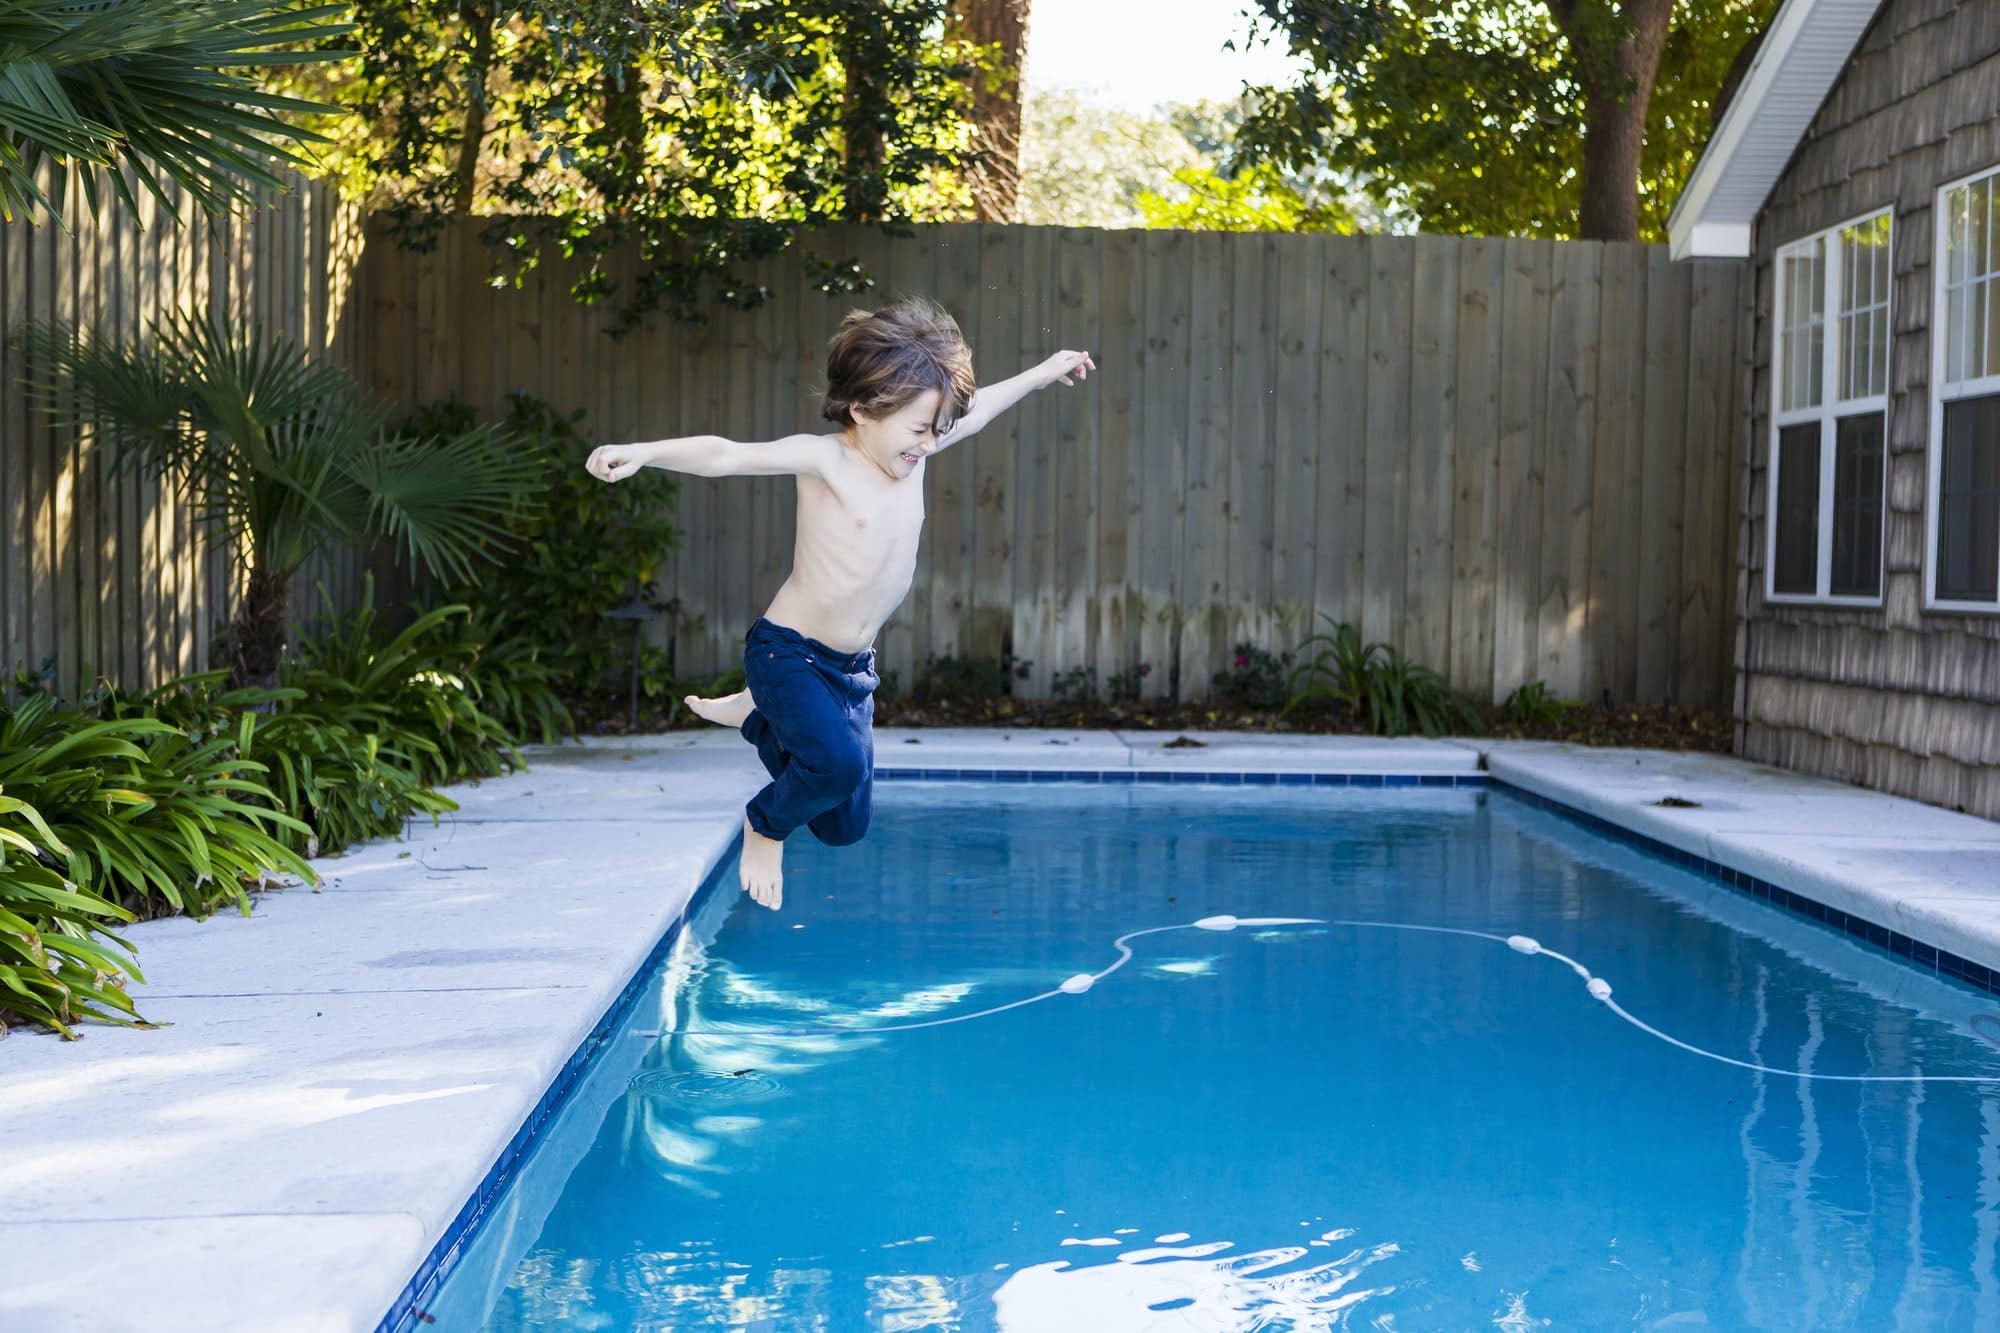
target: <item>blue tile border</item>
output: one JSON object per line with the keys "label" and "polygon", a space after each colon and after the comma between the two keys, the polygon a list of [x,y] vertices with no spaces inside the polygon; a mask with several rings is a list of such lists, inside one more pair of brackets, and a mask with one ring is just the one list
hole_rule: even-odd
{"label": "blue tile border", "polygon": [[1918,968],[1964,983],[1989,994],[2000,995],[2000,972],[1863,918],[1837,909],[1730,866],[1687,851],[1574,806],[1509,783],[1496,781],[1494,787],[1533,807],[1554,812],[1588,828],[1662,857],[1675,865],[1699,873],[1737,891],[1843,933]]}
{"label": "blue tile border", "polygon": [[1052,770],[1001,770],[878,766],[873,772],[876,781],[1050,783],[1112,785],[1336,786],[1461,788],[1494,786],[1492,776],[1483,772],[1436,774],[1394,773],[1200,771],[1171,769]]}
{"label": "blue tile border", "polygon": [[640,996],[699,905],[713,891],[740,846],[740,831],[697,887],[678,917],[664,932],[617,997],[559,1071],[474,1192],[450,1224],[378,1324],[376,1333],[414,1333],[435,1321],[424,1309],[457,1265],[471,1239],[514,1178],[522,1162]]}

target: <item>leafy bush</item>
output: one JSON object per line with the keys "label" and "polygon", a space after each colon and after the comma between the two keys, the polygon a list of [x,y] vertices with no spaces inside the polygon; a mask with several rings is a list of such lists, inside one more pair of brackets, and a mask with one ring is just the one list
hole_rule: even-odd
{"label": "leafy bush", "polygon": [[[75,1036],[68,1025],[88,1016],[131,1026],[137,1022],[136,1012],[119,974],[143,981],[128,942],[106,929],[105,921],[131,922],[135,915],[95,894],[83,890],[57,868],[71,853],[35,807],[19,799],[0,794],[0,1034],[10,1014],[45,1023],[67,1038]],[[116,952],[94,934],[123,951]]]}
{"label": "leafy bush", "polygon": [[1553,696],[1544,681],[1536,680],[1516,688],[1507,698],[1503,706],[1506,717],[1512,725],[1525,729],[1550,729],[1560,726],[1572,710],[1586,706],[1580,701]]}
{"label": "leafy bush", "polygon": [[1282,709],[1288,701],[1287,674],[1293,656],[1288,652],[1277,656],[1249,642],[1235,644],[1232,650],[1233,664],[1214,674],[1212,688],[1222,700],[1237,703],[1254,710],[1265,711]]}
{"label": "leafy bush", "polygon": [[1031,664],[1008,655],[998,660],[960,656],[934,656],[929,659],[919,691],[919,696],[944,696],[961,700],[996,699],[1011,693],[1012,680],[1026,678]]}
{"label": "leafy bush", "polygon": [[1089,704],[1096,699],[1095,671],[1089,668],[1079,667],[1056,673],[1051,682],[1052,697],[1058,701],[1079,705]]}
{"label": "leafy bush", "polygon": [[121,976],[140,977],[125,941],[108,933],[107,924],[175,910],[204,917],[229,901],[248,914],[247,887],[283,875],[315,878],[286,838],[307,831],[304,823],[279,809],[261,778],[263,766],[238,755],[235,736],[201,727],[183,728],[139,711],[114,692],[99,693],[86,707],[66,707],[48,693],[30,689],[15,704],[0,703],[0,1010],[43,1022],[71,1037],[70,1025],[87,1016],[128,1024],[138,1021]]}
{"label": "leafy bush", "polygon": [[1143,679],[1150,674],[1150,664],[1140,663],[1114,673],[1106,679],[1106,693],[1108,701],[1115,705],[1137,701],[1140,697]]}
{"label": "leafy bush", "polygon": [[[616,485],[605,485],[582,466],[595,443],[581,432],[582,411],[564,415],[543,399],[516,392],[504,427],[538,463],[538,505],[505,521],[504,556],[476,587],[463,584],[432,591],[431,605],[478,605],[486,643],[538,657],[556,696],[566,700],[625,696],[631,657],[631,625],[604,614],[637,596],[650,610],[665,614],[679,609],[661,595],[656,579],[660,566],[678,546],[680,534],[670,519],[678,483],[662,469],[646,469]],[[403,428],[415,440],[447,440],[462,434],[477,418],[470,405],[448,399],[422,408]],[[672,676],[662,651],[649,646],[642,650],[641,672],[650,698],[665,691]],[[507,720],[518,727],[528,718],[518,713]]]}
{"label": "leafy bush", "polygon": [[1311,704],[1331,704],[1356,721],[1364,721],[1375,735],[1400,736],[1416,730],[1429,737],[1457,729],[1479,732],[1484,728],[1479,712],[1434,671],[1406,659],[1400,651],[1381,643],[1364,643],[1352,625],[1324,616],[1333,629],[1309,637],[1298,650],[1301,655],[1318,648],[1290,674],[1285,712]]}

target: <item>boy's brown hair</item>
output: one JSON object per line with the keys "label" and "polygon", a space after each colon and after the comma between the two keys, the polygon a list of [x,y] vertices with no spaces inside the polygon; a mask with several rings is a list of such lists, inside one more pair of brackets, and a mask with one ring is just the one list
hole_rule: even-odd
{"label": "boy's brown hair", "polygon": [[931,389],[941,395],[937,429],[964,416],[976,386],[968,347],[954,318],[935,302],[923,297],[905,297],[877,311],[852,311],[830,342],[822,415],[828,420],[851,426],[855,407],[874,418],[892,414]]}

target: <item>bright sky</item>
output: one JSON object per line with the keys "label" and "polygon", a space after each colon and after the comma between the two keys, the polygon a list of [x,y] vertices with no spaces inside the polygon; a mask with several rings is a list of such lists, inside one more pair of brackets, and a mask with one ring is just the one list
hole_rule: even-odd
{"label": "bright sky", "polygon": [[1159,103],[1233,98],[1245,81],[1261,84],[1286,81],[1293,63],[1280,46],[1261,45],[1248,50],[1225,51],[1222,44],[1236,37],[1240,46],[1249,29],[1248,0],[1033,0],[1026,39],[1025,84],[1036,89],[1068,88],[1093,90],[1115,105],[1143,111]]}

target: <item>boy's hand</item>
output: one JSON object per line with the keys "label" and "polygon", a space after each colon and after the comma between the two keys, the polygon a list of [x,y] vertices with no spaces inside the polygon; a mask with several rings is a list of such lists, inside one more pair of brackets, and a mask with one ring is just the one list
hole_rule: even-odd
{"label": "boy's hand", "polygon": [[644,444],[614,444],[598,446],[587,458],[585,466],[591,474],[606,482],[617,482],[638,472],[649,459],[649,452]]}
{"label": "boy's hand", "polygon": [[1041,367],[1045,383],[1059,382],[1070,386],[1074,381],[1086,378],[1088,371],[1096,369],[1094,362],[1088,352],[1066,350],[1058,352],[1043,363]]}

